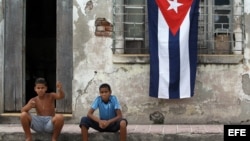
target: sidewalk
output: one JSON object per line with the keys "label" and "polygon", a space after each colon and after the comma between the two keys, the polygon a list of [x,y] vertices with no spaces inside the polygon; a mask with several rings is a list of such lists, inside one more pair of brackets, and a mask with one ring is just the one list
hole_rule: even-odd
{"label": "sidewalk", "polygon": [[[223,125],[128,125],[128,141],[167,141],[165,140],[172,141],[202,141],[223,141]],[[22,128],[20,124],[0,124],[0,141],[21,141],[25,140],[24,135]],[[81,141],[81,132],[79,126],[76,124],[65,124],[62,130],[62,132],[59,138],[59,141]],[[89,140],[92,141],[119,141],[119,133],[100,133],[90,128],[89,133],[90,133]],[[46,134],[40,134],[33,132],[33,140],[38,141],[50,141],[50,135]]]}

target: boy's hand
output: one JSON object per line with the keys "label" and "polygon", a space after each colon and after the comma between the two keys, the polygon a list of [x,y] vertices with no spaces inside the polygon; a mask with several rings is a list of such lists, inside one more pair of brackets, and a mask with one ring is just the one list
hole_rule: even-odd
{"label": "boy's hand", "polygon": [[99,127],[103,129],[104,129],[109,125],[108,121],[104,120],[101,120],[99,123]]}
{"label": "boy's hand", "polygon": [[56,86],[58,90],[61,90],[62,88],[62,83],[58,81],[57,82]]}
{"label": "boy's hand", "polygon": [[103,129],[105,128],[105,125],[103,121],[101,121],[103,120],[99,121],[99,127]]}
{"label": "boy's hand", "polygon": [[52,96],[56,99],[60,99],[64,98],[64,92],[62,87],[62,83],[59,81],[57,81],[56,85],[57,91],[52,93],[53,95]]}
{"label": "boy's hand", "polygon": [[33,97],[32,99],[30,99],[28,103],[24,106],[22,107],[21,112],[29,112],[29,110],[33,109],[31,108],[36,108],[36,103]]}
{"label": "boy's hand", "polygon": [[29,104],[31,108],[35,108],[36,103],[34,102],[36,101],[31,101]]}

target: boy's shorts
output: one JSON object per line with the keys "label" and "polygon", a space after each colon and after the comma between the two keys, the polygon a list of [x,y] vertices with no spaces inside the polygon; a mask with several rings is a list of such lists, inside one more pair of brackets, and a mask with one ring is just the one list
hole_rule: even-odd
{"label": "boy's shorts", "polygon": [[53,133],[53,129],[52,116],[43,116],[31,115],[32,118],[31,123],[31,129],[37,132]]}
{"label": "boy's shorts", "polygon": [[120,124],[121,120],[125,120],[126,122],[126,124],[128,124],[127,120],[124,118],[122,118],[111,124],[107,127],[104,129],[103,129],[99,127],[99,123],[95,121],[90,119],[91,118],[86,117],[82,117],[81,121],[80,122],[79,126],[81,129],[81,126],[85,126],[88,130],[89,128],[90,127],[100,132],[116,132],[120,130]]}

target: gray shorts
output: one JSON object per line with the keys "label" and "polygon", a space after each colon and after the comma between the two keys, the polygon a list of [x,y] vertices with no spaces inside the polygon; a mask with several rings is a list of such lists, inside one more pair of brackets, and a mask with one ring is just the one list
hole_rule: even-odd
{"label": "gray shorts", "polygon": [[37,132],[39,132],[52,133],[53,132],[53,128],[52,117],[50,116],[43,116],[31,115],[32,118],[31,123],[31,129]]}

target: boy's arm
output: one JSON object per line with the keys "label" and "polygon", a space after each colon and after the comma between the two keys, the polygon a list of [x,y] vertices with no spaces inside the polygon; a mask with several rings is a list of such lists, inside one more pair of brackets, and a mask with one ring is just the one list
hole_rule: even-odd
{"label": "boy's arm", "polygon": [[58,81],[56,85],[57,87],[57,93],[52,93],[53,97],[56,99],[60,99],[64,98],[65,94],[64,96],[64,91],[63,91],[61,82]]}
{"label": "boy's arm", "polygon": [[28,112],[30,109],[35,108],[35,101],[32,99],[30,100],[29,101],[26,105],[22,107],[21,112]]}
{"label": "boy's arm", "polygon": [[88,117],[93,120],[99,123],[100,122],[100,118],[99,118],[93,114],[95,110],[91,108],[90,108],[87,114],[87,118]]}
{"label": "boy's arm", "polygon": [[113,118],[108,120],[109,124],[115,122],[119,119],[122,118],[122,113],[120,109],[116,109],[116,117]]}

